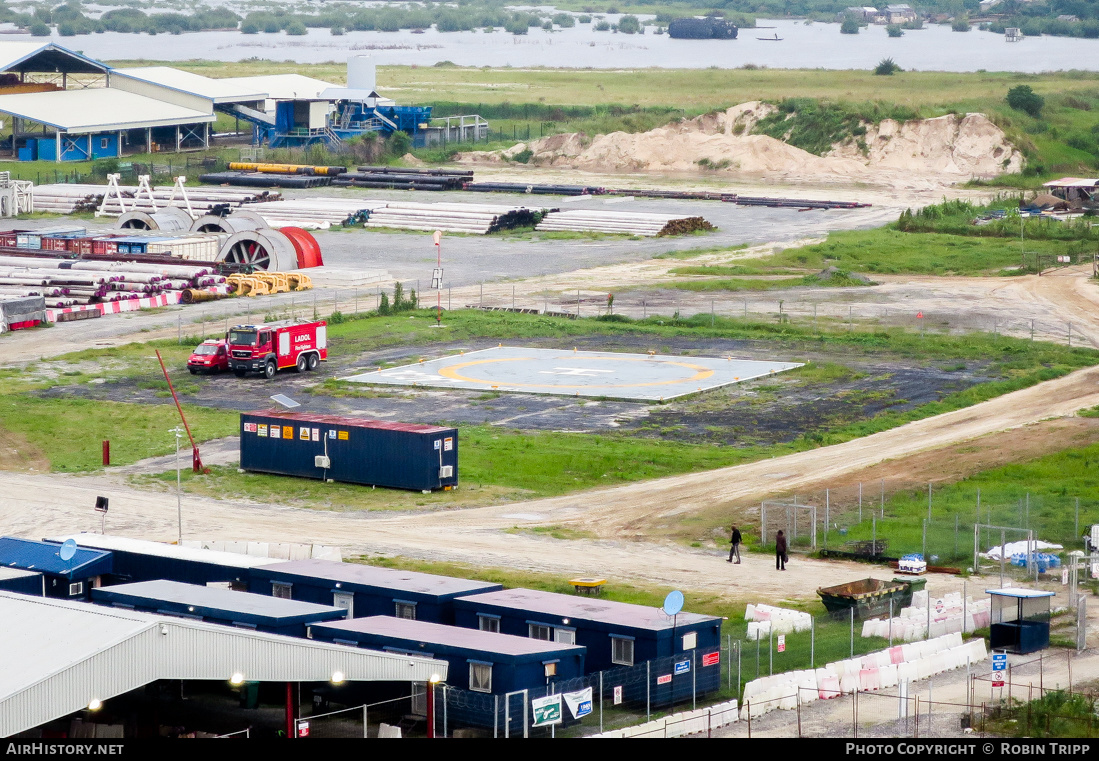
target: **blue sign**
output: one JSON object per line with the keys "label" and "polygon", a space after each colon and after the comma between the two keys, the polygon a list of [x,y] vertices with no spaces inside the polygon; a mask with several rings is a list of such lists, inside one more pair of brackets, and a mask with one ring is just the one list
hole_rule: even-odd
{"label": "blue sign", "polygon": [[1007,664],[1007,653],[992,653],[992,671],[999,671],[1006,670]]}
{"label": "blue sign", "polygon": [[592,701],[588,700],[580,703],[577,708],[575,715],[577,719],[592,713]]}
{"label": "blue sign", "polygon": [[674,674],[677,675],[688,673],[690,672],[690,667],[691,663],[690,660],[683,660],[685,661],[676,662],[674,666]]}

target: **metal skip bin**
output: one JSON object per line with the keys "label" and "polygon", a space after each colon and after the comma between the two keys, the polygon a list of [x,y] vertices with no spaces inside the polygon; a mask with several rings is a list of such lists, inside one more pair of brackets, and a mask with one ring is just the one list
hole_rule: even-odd
{"label": "metal skip bin", "polygon": [[276,411],[259,411],[240,414],[240,466],[243,470],[411,490],[431,490],[452,488],[458,484],[458,433],[456,428],[372,420],[349,417]]}

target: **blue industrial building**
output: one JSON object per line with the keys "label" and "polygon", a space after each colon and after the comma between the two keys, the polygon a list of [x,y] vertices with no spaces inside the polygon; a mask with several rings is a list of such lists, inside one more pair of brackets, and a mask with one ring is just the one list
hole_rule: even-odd
{"label": "blue industrial building", "polygon": [[448,685],[477,692],[503,694],[519,690],[541,688],[551,683],[583,676],[585,648],[579,646],[533,640],[528,638],[385,616],[373,616],[310,626],[311,634],[314,639],[375,649],[413,654],[445,660],[450,664]]}
{"label": "blue industrial building", "polygon": [[41,573],[13,568],[0,568],[0,591],[12,592],[40,596],[44,596],[45,590],[45,578]]}
{"label": "blue industrial building", "polygon": [[250,569],[285,562],[284,560],[181,546],[165,543],[92,533],[80,533],[71,537],[81,547],[110,551],[113,555],[113,568],[110,578],[111,583],[120,583],[166,579],[200,585],[219,583],[241,591],[248,591]]}
{"label": "blue industrial building", "polygon": [[[656,706],[691,695],[692,688],[701,693],[720,689],[720,634],[722,618],[690,613],[667,616],[659,608],[518,588],[466,596],[454,601],[455,622],[460,626],[587,647],[584,670],[590,674],[660,660],[659,670],[666,668],[668,675],[653,673],[654,678],[668,676],[666,680],[657,679],[649,697]],[[644,699],[644,683],[642,679],[639,698]]]}
{"label": "blue industrial building", "polygon": [[94,589],[91,596],[93,602],[132,610],[176,616],[282,635],[305,637],[308,625],[345,618],[346,611],[339,608],[213,587],[202,586],[166,580],[133,583]]}
{"label": "blue industrial building", "polygon": [[275,564],[252,569],[250,587],[252,592],[346,608],[349,618],[384,615],[445,624],[454,624],[454,600],[460,596],[503,589],[500,584],[489,583],[367,565],[313,559]]}
{"label": "blue industrial building", "polygon": [[44,577],[44,596],[67,599],[87,599],[89,589],[100,585],[102,577],[112,572],[113,557],[110,552],[78,548],[71,559],[63,560],[60,555],[60,544],[9,537],[0,537],[0,566],[42,573]]}

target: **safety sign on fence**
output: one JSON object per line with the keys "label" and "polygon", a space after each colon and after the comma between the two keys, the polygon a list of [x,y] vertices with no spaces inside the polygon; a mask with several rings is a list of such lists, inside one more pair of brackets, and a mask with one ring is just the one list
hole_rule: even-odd
{"label": "safety sign on fence", "polygon": [[690,660],[685,660],[674,663],[674,674],[677,675],[685,674],[690,672],[690,667],[691,663]]}
{"label": "safety sign on fence", "polygon": [[562,702],[560,694],[530,700],[533,713],[533,726],[547,726],[562,723]]}
{"label": "safety sign on fence", "polygon": [[[593,691],[591,687],[579,691],[562,693],[562,698],[576,720],[592,713],[593,705]],[[622,687],[616,687],[616,699]]]}
{"label": "safety sign on fence", "polygon": [[992,671],[1001,671],[1006,670],[1007,664],[1007,653],[993,653],[991,657],[992,659]]}
{"label": "safety sign on fence", "polygon": [[613,689],[613,704],[618,705],[622,703],[623,699],[623,686],[615,686]]}
{"label": "safety sign on fence", "polygon": [[786,647],[785,639],[785,635],[778,635],[777,640],[777,652],[781,653],[785,651]]}

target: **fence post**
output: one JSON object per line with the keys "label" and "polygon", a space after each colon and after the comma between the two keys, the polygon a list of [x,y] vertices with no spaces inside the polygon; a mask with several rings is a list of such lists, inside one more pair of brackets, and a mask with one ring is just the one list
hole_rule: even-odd
{"label": "fence post", "polygon": [[747,710],[747,715],[748,737],[750,740],[751,736],[751,720],[750,701],[744,705]]}
{"label": "fence post", "polygon": [[857,740],[858,734],[858,697],[859,691],[857,687],[853,695],[852,711],[853,721],[852,729],[853,731],[853,738]]}
{"label": "fence post", "polygon": [[692,710],[697,710],[697,665],[696,650],[692,650],[691,655],[692,685]]}
{"label": "fence post", "polygon": [[798,691],[796,706],[797,714],[797,726],[798,732],[797,737],[800,738],[802,737],[801,719],[801,713],[800,688],[799,686]]}
{"label": "fence post", "polygon": [[494,731],[493,738],[496,739],[498,738],[498,730],[499,708],[499,695],[494,695]]}
{"label": "fence post", "polygon": [[603,734],[603,672],[599,671],[599,711],[600,733]]}
{"label": "fence post", "polygon": [[853,657],[854,651],[854,612],[856,608],[852,607],[849,609],[850,613],[850,656]]}
{"label": "fence post", "polygon": [[368,707],[365,703],[363,706],[363,735],[364,739],[369,738],[368,730],[369,726],[368,719]]}
{"label": "fence post", "polygon": [[774,629],[773,624],[769,628],[769,675],[773,675],[773,633]]}
{"label": "fence post", "polygon": [[810,667],[811,669],[815,668],[815,617],[811,615],[811,627],[810,632],[811,636],[810,643]]}

